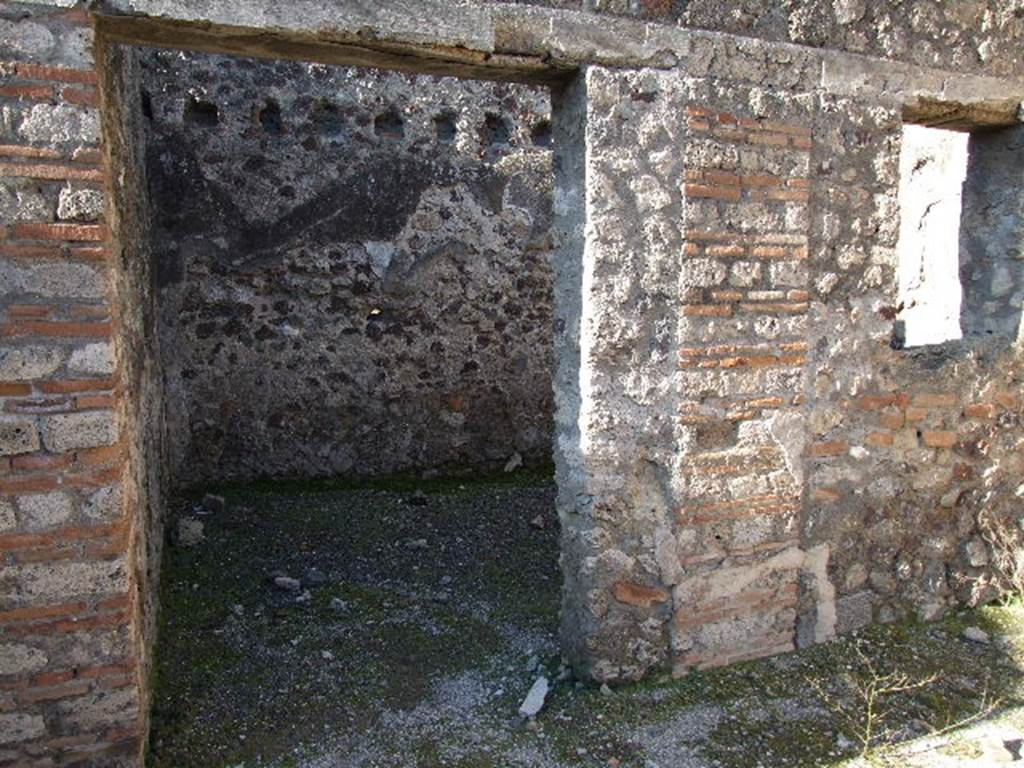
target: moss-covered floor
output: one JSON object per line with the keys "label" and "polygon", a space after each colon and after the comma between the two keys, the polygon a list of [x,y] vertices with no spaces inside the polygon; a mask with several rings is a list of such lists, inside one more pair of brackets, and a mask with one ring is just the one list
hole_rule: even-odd
{"label": "moss-covered floor", "polygon": [[[165,556],[149,764],[158,768],[260,766],[322,768],[349,766],[485,767],[526,766],[634,766],[648,768],[869,765],[987,766],[1012,758],[1017,726],[1024,727],[1024,609],[1017,605],[959,613],[933,625],[905,624],[874,628],[858,637],[781,657],[672,679],[665,677],[608,691],[576,682],[560,665],[556,640],[559,587],[554,488],[546,474],[517,473],[475,480],[409,481],[399,478],[366,485],[289,484],[217,489],[228,500],[225,511],[201,515],[196,496],[182,499],[170,526],[186,515],[203,522],[204,538],[193,546],[171,545]],[[526,691],[540,672],[558,682],[535,723],[522,723],[515,712]],[[856,691],[887,682],[908,690],[878,696],[871,749],[861,743],[867,710]],[[982,644],[963,637],[968,626],[985,630],[992,640]]]}

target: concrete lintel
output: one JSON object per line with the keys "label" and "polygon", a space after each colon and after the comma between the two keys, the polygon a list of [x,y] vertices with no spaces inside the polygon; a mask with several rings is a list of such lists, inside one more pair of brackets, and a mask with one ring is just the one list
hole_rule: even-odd
{"label": "concrete lintel", "polygon": [[506,4],[493,4],[492,9],[495,49],[500,52],[532,56],[568,65],[580,66],[587,65],[668,68],[676,66],[690,51],[690,39],[688,31],[662,24],[654,24],[616,17],[596,15],[592,13]]}
{"label": "concrete lintel", "polygon": [[488,6],[443,0],[291,0],[287,2],[266,2],[262,0],[237,0],[231,3],[220,0],[102,0],[98,5],[103,12],[146,17],[153,19],[216,26],[232,26],[349,41],[360,39],[402,42],[441,47],[458,47],[486,53],[494,51],[493,26]]}
{"label": "concrete lintel", "polygon": [[331,26],[296,23],[292,26],[269,25],[260,27],[260,18],[236,17],[229,23],[204,18],[200,6],[178,16],[167,13],[157,16],[140,13],[125,13],[117,7],[131,5],[130,0],[104,0],[93,8],[94,23],[100,38],[109,42],[277,59],[320,62],[327,64],[372,67],[402,71],[478,79],[553,84],[565,79],[566,73],[549,63],[536,58],[507,55],[490,51],[490,34],[478,37],[479,48],[443,44],[436,39],[426,42],[422,32],[404,36],[401,30],[347,26],[339,21]]}
{"label": "concrete lintel", "polygon": [[94,16],[96,30],[102,39],[108,42],[285,60],[311,61],[332,65],[372,67],[407,72],[478,79],[543,84],[554,84],[562,81],[568,73],[536,59],[495,54],[482,54],[464,49],[427,47],[380,41],[362,43],[304,37],[297,34],[240,27],[205,25],[160,19],[101,14]]}
{"label": "concrete lintel", "polygon": [[1009,125],[1017,122],[1017,112],[1024,97],[1024,81],[953,72],[839,52],[823,51],[821,85],[823,90],[832,94],[873,99],[883,98],[901,105],[908,120],[953,129],[969,129],[975,127]]}

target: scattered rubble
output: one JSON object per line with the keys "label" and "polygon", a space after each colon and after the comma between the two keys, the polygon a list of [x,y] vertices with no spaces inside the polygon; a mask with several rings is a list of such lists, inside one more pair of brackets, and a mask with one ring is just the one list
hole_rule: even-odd
{"label": "scattered rubble", "polygon": [[973,642],[987,644],[991,642],[989,634],[983,630],[977,627],[972,626],[967,628],[963,631],[963,637],[968,640]]}
{"label": "scattered rubble", "polygon": [[192,517],[183,517],[178,522],[176,533],[176,542],[178,545],[186,548],[195,546],[204,540],[204,526],[203,522]]}
{"label": "scattered rubble", "polygon": [[286,576],[280,575],[273,578],[273,584],[280,589],[288,591],[298,591],[301,587],[301,582],[297,579]]}
{"label": "scattered rubble", "polygon": [[202,498],[201,505],[207,513],[214,514],[224,513],[226,506],[226,502],[224,497],[216,494],[208,493]]}
{"label": "scattered rubble", "polygon": [[540,676],[535,681],[520,706],[518,711],[520,716],[527,718],[534,718],[540,711],[544,705],[547,696],[549,691],[549,682],[546,677]]}

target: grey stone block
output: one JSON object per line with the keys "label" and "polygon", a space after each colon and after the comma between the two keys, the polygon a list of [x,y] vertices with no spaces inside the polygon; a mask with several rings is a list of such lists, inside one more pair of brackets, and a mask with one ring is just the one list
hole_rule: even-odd
{"label": "grey stone block", "polygon": [[64,352],[58,348],[46,346],[28,346],[26,347],[0,347],[0,381],[23,381],[35,379],[50,375],[60,368],[64,359]]}
{"label": "grey stone block", "polygon": [[19,127],[18,132],[22,137],[32,142],[51,144],[63,144],[67,143],[88,144],[98,142],[100,133],[98,110],[63,104],[37,104],[31,108]]}
{"label": "grey stone block", "polygon": [[86,412],[54,415],[46,418],[43,425],[43,441],[48,450],[59,453],[77,449],[99,447],[113,444],[117,439],[117,427],[114,413],[110,411]]}
{"label": "grey stone block", "polygon": [[107,292],[106,276],[102,270],[90,264],[63,262],[14,263],[0,261],[0,293],[23,293],[53,298],[73,298],[92,299],[105,297]]}
{"label": "grey stone block", "polygon": [[11,714],[0,714],[0,744],[8,744],[31,740],[40,737],[46,733],[45,723],[42,716],[18,713]]}
{"label": "grey stone block", "polygon": [[40,438],[34,419],[19,417],[0,417],[0,456],[6,456],[32,452],[40,449]]}
{"label": "grey stone block", "polygon": [[105,199],[102,191],[91,189],[73,189],[66,187],[59,192],[58,209],[58,218],[68,221],[87,222],[95,221],[103,216]]}
{"label": "grey stone block", "polygon": [[98,375],[109,374],[114,371],[114,358],[112,345],[108,342],[102,342],[88,345],[72,351],[68,361],[68,367],[70,371],[80,374],[91,374]]}
{"label": "grey stone block", "polygon": [[24,529],[31,530],[37,530],[54,527],[68,520],[73,512],[73,503],[69,493],[59,492],[26,495],[18,498],[19,518]]}
{"label": "grey stone block", "polygon": [[33,647],[18,643],[0,644],[0,676],[7,675],[25,675],[37,672],[45,668],[49,660],[45,653]]}
{"label": "grey stone block", "polygon": [[0,182],[0,220],[8,222],[48,220],[52,215],[51,206],[39,191],[16,180],[6,182]]}
{"label": "grey stone block", "polygon": [[11,502],[4,500],[0,500],[0,532],[13,530],[16,526],[16,522],[14,506]]}
{"label": "grey stone block", "polygon": [[839,598],[836,602],[836,631],[839,636],[864,627],[872,622],[873,612],[874,595],[867,590]]}
{"label": "grey stone block", "polygon": [[97,691],[81,700],[64,701],[58,705],[64,714],[64,719],[69,723],[85,731],[89,731],[134,721],[136,717],[139,704],[138,691],[132,686],[111,691]]}
{"label": "grey stone block", "polygon": [[65,602],[74,596],[112,596],[124,593],[129,585],[124,557],[111,561],[82,562],[66,561],[13,565],[0,567],[0,587],[6,595],[6,599],[17,605],[28,605],[49,602]]}
{"label": "grey stone block", "polygon": [[7,54],[11,53],[40,58],[46,57],[55,47],[56,41],[51,31],[41,24],[26,20],[14,21],[0,19],[0,52]]}
{"label": "grey stone block", "polygon": [[121,503],[122,499],[121,486],[117,485],[99,489],[89,496],[82,510],[83,514],[91,520],[107,522],[112,522],[120,518],[122,511]]}

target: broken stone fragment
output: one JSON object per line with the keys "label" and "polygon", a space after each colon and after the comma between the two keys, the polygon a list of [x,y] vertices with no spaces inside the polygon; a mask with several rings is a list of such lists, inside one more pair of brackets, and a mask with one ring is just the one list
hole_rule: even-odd
{"label": "broken stone fragment", "polygon": [[512,472],[523,465],[522,455],[518,452],[514,452],[504,466],[504,472],[508,473]]}
{"label": "broken stone fragment", "polygon": [[989,557],[988,548],[982,540],[976,538],[968,541],[965,545],[965,552],[969,565],[973,567],[983,567],[989,563]]}
{"label": "broken stone fragment", "polygon": [[549,690],[549,683],[546,677],[540,676],[535,681],[518,709],[520,716],[526,718],[534,718],[542,708]]}
{"label": "broken stone fragment", "polygon": [[184,547],[191,547],[201,542],[204,538],[204,524],[200,521],[191,517],[184,517],[179,520],[176,533],[177,545]]}
{"label": "broken stone fragment", "polygon": [[962,634],[965,639],[969,641],[983,644],[987,644],[991,642],[989,634],[980,628],[971,626],[965,629]]}
{"label": "broken stone fragment", "polygon": [[218,495],[207,493],[203,498],[201,504],[204,509],[211,513],[222,513],[225,509],[226,503],[224,497]]}
{"label": "broken stone fragment", "polygon": [[300,580],[287,576],[280,575],[273,578],[273,584],[280,589],[288,591],[298,591],[301,586]]}

